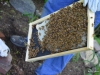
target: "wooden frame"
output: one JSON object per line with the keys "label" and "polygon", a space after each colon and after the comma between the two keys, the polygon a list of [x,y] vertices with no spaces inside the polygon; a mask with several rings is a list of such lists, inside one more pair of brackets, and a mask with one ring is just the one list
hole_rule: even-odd
{"label": "wooden frame", "polygon": [[[93,43],[93,39],[94,35],[93,37],[94,33],[94,22],[95,14],[92,12],[87,8],[88,22],[88,26],[87,39],[87,47],[80,48],[76,49],[63,52],[53,54],[42,56],[29,59],[29,55],[28,57],[29,53],[29,50],[28,52],[29,46],[27,46],[26,56],[25,61],[27,62],[31,62],[45,59],[55,57],[62,56],[68,54],[70,54],[83,51],[92,50],[93,50],[94,46]],[[32,26],[42,22],[45,20],[46,20],[51,17],[49,16],[51,15],[48,15],[44,17],[29,24],[29,30],[28,35],[28,40],[27,44],[30,45],[30,40],[29,39],[31,39],[32,31]],[[60,10],[57,11],[53,13],[56,13]],[[71,6],[74,4],[69,5]],[[82,1],[77,1],[80,2]]]}

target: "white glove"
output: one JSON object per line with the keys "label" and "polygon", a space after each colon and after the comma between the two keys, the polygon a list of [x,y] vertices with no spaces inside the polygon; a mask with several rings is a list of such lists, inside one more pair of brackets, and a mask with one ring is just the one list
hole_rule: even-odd
{"label": "white glove", "polygon": [[83,6],[89,5],[88,6],[88,8],[93,12],[100,11],[100,0],[84,0]]}
{"label": "white glove", "polygon": [[9,47],[4,43],[5,42],[0,39],[0,56],[3,57],[7,57],[8,53],[8,51],[10,51]]}

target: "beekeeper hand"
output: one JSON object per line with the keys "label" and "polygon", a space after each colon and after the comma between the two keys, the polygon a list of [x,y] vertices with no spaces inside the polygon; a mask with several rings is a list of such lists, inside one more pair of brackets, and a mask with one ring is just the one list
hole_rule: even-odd
{"label": "beekeeper hand", "polygon": [[84,0],[83,3],[84,1],[83,6],[89,5],[88,6],[88,8],[93,12],[100,11],[100,0]]}
{"label": "beekeeper hand", "polygon": [[0,56],[3,57],[7,57],[8,53],[10,50],[9,48],[1,38],[0,40]]}

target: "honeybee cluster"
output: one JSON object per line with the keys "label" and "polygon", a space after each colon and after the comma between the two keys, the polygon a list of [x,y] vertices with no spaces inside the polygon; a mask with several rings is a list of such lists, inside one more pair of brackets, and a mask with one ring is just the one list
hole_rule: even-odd
{"label": "honeybee cluster", "polygon": [[[29,58],[31,58],[36,57],[36,56],[39,51],[39,47],[37,47],[34,41],[34,37],[31,37],[30,41],[29,52]],[[33,28],[34,28],[34,27],[33,26]],[[35,34],[36,34],[36,33],[35,32]]]}
{"label": "honeybee cluster", "polygon": [[[55,53],[56,52],[60,52],[69,50],[79,48],[85,46],[86,46],[86,38],[85,41],[83,40],[82,39],[83,36],[87,36],[87,10],[85,6],[84,8],[82,3],[76,3],[72,5],[74,6],[72,7],[68,6],[67,8],[63,8],[59,11],[58,12],[51,15],[49,21],[46,26],[47,26],[47,30],[48,30],[46,33],[46,34],[43,39],[43,43],[42,41],[41,46],[44,49],[42,50],[47,50]],[[82,46],[79,46],[80,45]]]}

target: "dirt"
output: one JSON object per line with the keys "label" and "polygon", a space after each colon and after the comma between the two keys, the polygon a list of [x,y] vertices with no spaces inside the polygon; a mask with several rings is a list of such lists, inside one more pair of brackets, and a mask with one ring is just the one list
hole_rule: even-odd
{"label": "dirt", "polygon": [[[26,50],[25,48],[21,48],[16,46],[10,42],[10,36],[12,35],[16,35],[27,36],[28,28],[29,21],[28,17],[22,16],[22,14],[14,9],[13,7],[8,4],[6,4],[4,5],[5,2],[3,3],[0,2],[0,32],[1,30],[4,34],[6,38],[5,39],[6,44],[9,46],[13,60],[12,61],[12,65],[13,65],[9,72],[8,71],[7,75],[34,75],[34,73],[36,69],[39,65],[40,61],[35,62],[33,63],[34,62],[31,63],[25,62],[25,56]],[[65,68],[60,75],[83,75],[84,70],[85,70],[83,62],[82,63],[80,59],[78,63],[73,63],[72,61],[68,63],[68,64]],[[44,1],[40,0],[32,0],[35,2],[37,9],[41,11],[44,3]]]}
{"label": "dirt", "polygon": [[4,36],[10,37],[12,35],[25,35],[23,36],[27,35],[28,29],[28,18],[23,16],[22,15],[22,14],[15,10],[14,9],[12,6],[8,7],[9,6],[5,5],[0,4],[0,31],[1,31],[6,35]]}
{"label": "dirt", "polygon": [[34,3],[36,7],[36,10],[40,10],[38,11],[42,12],[43,7],[45,3],[44,2],[46,1],[42,0],[33,0]]}
{"label": "dirt", "polygon": [[81,59],[76,63],[72,61],[70,61],[61,73],[61,74],[58,75],[84,75],[85,69],[83,61]]}

